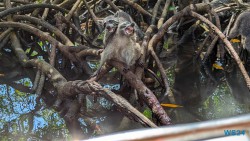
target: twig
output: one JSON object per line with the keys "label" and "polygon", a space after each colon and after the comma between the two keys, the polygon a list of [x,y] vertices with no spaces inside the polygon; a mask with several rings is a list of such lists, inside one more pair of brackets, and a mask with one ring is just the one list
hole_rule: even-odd
{"label": "twig", "polygon": [[[142,46],[143,50],[143,54],[140,59],[139,61],[144,64],[145,64],[146,60],[146,56],[148,56],[148,43],[150,39],[151,35],[154,30],[156,30],[156,27],[154,25],[150,25],[152,26],[149,26],[146,32],[141,46]],[[141,81],[143,74],[144,70],[145,69],[141,67],[137,67],[135,73],[138,77]]]}
{"label": "twig", "polygon": [[159,20],[158,21],[157,28],[159,29],[162,25],[164,21],[164,19],[165,19],[168,12],[168,10],[172,0],[166,0],[163,11]]}
{"label": "twig", "polygon": [[69,46],[73,46],[74,44],[70,41],[68,37],[62,33],[59,29],[48,23],[47,22],[34,17],[23,15],[15,15],[14,14],[13,19],[17,21],[20,20],[24,20],[32,22],[43,26],[43,27],[48,29],[49,30],[62,40],[63,43]]}
{"label": "twig", "polygon": [[82,29],[79,29],[72,23],[66,20],[64,16],[60,15],[63,23],[64,21],[65,23],[70,25],[70,27],[74,29],[74,30],[78,32],[78,34],[80,34],[86,42],[90,45],[92,45],[92,43],[91,43],[89,38],[87,37],[86,36],[81,30]]}
{"label": "twig", "polygon": [[142,8],[141,6],[134,2],[130,0],[122,0],[123,2],[129,5],[135,9],[139,11],[137,12],[139,12],[144,15],[150,17],[152,17],[152,14],[151,14]]}
{"label": "twig", "polygon": [[68,10],[62,8],[54,5],[46,4],[27,4],[29,5],[24,5],[17,7],[7,9],[1,12],[0,13],[0,18],[2,18],[10,14],[17,13],[15,12],[23,11],[31,9],[42,8],[48,8],[57,10],[64,13],[68,13]]}
{"label": "twig", "polygon": [[162,80],[164,84],[165,89],[165,93],[164,93],[163,97],[165,97],[169,94],[170,90],[169,84],[168,82],[166,73],[164,68],[161,62],[158,57],[155,53],[155,51],[151,48],[149,48],[150,53],[156,62],[158,68],[161,75]]}
{"label": "twig", "polygon": [[157,0],[157,1],[153,9],[153,15],[151,21],[151,25],[155,25],[156,23],[156,19],[158,12],[159,7],[162,1],[163,0]]}
{"label": "twig", "polygon": [[89,12],[93,20],[97,26],[98,28],[99,34],[102,30],[97,20],[97,18],[95,14],[92,9],[91,9],[86,1],[87,0],[83,0],[83,1]]}
{"label": "twig", "polygon": [[38,69],[36,73],[35,80],[34,79],[33,84],[32,91],[35,91],[37,89],[39,82],[41,74],[41,71]]}
{"label": "twig", "polygon": [[65,19],[68,21],[70,20],[74,13],[77,9],[77,8],[83,4],[82,1],[83,0],[77,0],[76,2],[71,9],[67,15]]}
{"label": "twig", "polygon": [[110,5],[114,10],[119,11],[120,9],[110,0],[103,0]]}
{"label": "twig", "polygon": [[12,32],[13,28],[10,28],[6,30],[2,33],[1,32],[0,38],[0,42],[7,36]]}

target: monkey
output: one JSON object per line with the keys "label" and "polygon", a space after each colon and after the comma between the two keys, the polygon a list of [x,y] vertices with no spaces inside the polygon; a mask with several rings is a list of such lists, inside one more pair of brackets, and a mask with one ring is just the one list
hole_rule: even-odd
{"label": "monkey", "polygon": [[100,67],[102,67],[102,65],[109,60],[115,60],[121,62],[125,65],[125,70],[127,70],[136,63],[136,62],[140,57],[142,54],[142,50],[140,45],[136,41],[135,24],[128,21],[124,21],[122,22],[120,21],[117,28],[116,33],[115,31],[114,36],[115,38],[110,39],[110,40],[101,55]]}
{"label": "monkey", "polygon": [[103,41],[104,47],[104,49],[109,39],[112,38],[112,34],[113,36],[117,28],[119,22],[117,18],[118,17],[113,16],[115,15],[110,15],[103,19],[104,35]]}
{"label": "monkey", "polygon": [[104,37],[103,39],[104,49],[108,41],[114,34],[115,30],[116,30],[119,23],[120,22],[124,22],[126,21],[134,24],[134,28],[135,30],[136,36],[134,36],[136,41],[139,41],[143,39],[143,33],[138,26],[131,17],[130,15],[125,12],[121,10],[119,10],[113,15],[111,15],[103,19],[103,25],[105,29]]}
{"label": "monkey", "polygon": [[[142,50],[140,45],[137,41],[138,37],[137,32],[142,32],[130,16],[130,15],[122,11],[118,11],[113,15],[106,17],[103,21],[103,25],[105,29],[104,32],[104,36],[103,40],[104,48],[103,52],[101,54],[101,58],[99,67],[95,73],[92,76],[98,75],[103,65],[109,60],[115,60],[121,62],[125,65],[124,71],[127,71],[130,67],[134,65],[139,58],[141,57],[143,50]],[[137,63],[140,65],[143,63]]]}
{"label": "monkey", "polygon": [[246,48],[249,53],[250,51],[250,12],[248,11],[249,12],[244,12],[239,15],[236,20],[228,36],[229,39],[231,39],[237,36],[241,35],[243,47],[245,50]]}

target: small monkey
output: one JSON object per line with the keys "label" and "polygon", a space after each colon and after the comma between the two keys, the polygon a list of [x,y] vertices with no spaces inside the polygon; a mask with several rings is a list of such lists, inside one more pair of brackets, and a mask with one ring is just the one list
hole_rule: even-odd
{"label": "small monkey", "polygon": [[141,40],[142,40],[143,36],[144,36],[143,33],[138,26],[133,20],[130,15],[125,12],[124,13],[121,9],[120,11],[118,11],[113,15],[109,16],[105,18],[104,17],[103,24],[103,25],[105,29],[104,38],[103,40],[104,46],[106,45],[109,39],[109,38],[113,38],[111,36],[115,35],[113,33],[116,31],[118,24],[126,21],[134,24],[134,28],[136,35],[135,37],[136,41]]}
{"label": "small monkey", "polygon": [[250,12],[244,12],[240,14],[237,18],[228,36],[229,39],[231,39],[237,36],[241,35],[242,39],[243,48],[247,49],[248,52],[250,52]]}
{"label": "small monkey", "polygon": [[128,69],[135,64],[142,54],[142,50],[139,44],[135,41],[136,39],[135,28],[135,24],[128,21],[120,22],[115,33],[114,34],[113,38],[111,38],[101,55],[100,68],[104,65],[103,64],[109,60],[115,60],[124,63],[126,67],[125,70]]}
{"label": "small monkey", "polygon": [[103,25],[105,29],[104,30],[104,37],[103,41],[104,47],[104,49],[106,45],[110,38],[112,38],[112,34],[113,36],[117,28],[118,24],[119,23],[117,18],[115,16],[111,15],[103,19]]}
{"label": "small monkey", "polygon": [[97,75],[100,71],[103,65],[109,60],[115,60],[124,63],[125,67],[125,71],[135,64],[137,60],[141,57],[143,51],[140,46],[139,43],[136,42],[138,37],[135,31],[139,31],[139,28],[128,14],[122,11],[118,11],[115,15],[112,15],[107,17],[103,20],[103,24],[105,28],[103,41],[105,48],[102,53],[101,56],[100,65],[98,69],[94,75]]}

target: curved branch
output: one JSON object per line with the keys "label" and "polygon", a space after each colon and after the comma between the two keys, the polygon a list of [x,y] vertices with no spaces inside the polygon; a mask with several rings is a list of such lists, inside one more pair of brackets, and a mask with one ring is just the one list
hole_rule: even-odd
{"label": "curved branch", "polygon": [[60,91],[62,91],[61,89],[63,86],[67,81],[60,73],[61,72],[59,72],[49,64],[42,60],[35,59],[37,60],[32,59],[30,60],[28,60],[25,65],[27,67],[33,67],[40,68],[38,69],[47,76],[52,83],[54,87],[58,90],[59,93],[63,93]]}
{"label": "curved branch", "polygon": [[158,68],[161,75],[162,80],[164,84],[165,90],[165,92],[163,98],[167,96],[170,92],[169,82],[168,84],[168,82],[166,73],[162,64],[157,55],[156,55],[154,50],[153,49],[149,49],[150,52],[152,56],[156,62],[156,64]]}
{"label": "curved branch", "polygon": [[68,46],[73,46],[74,44],[70,41],[68,37],[62,33],[59,29],[53,26],[45,21],[42,20],[34,17],[23,15],[14,15],[13,18],[13,20],[17,21],[22,20],[30,21],[30,22],[38,24],[43,26],[43,27],[48,29],[49,30],[62,40],[63,43]]}
{"label": "curved branch", "polygon": [[129,81],[130,85],[131,86],[137,90],[139,94],[150,108],[152,111],[156,116],[159,121],[162,125],[167,125],[171,124],[170,120],[171,120],[165,111],[161,106],[158,100],[152,91],[144,85],[144,83],[140,80],[138,78],[135,74],[130,71],[126,72],[126,73],[123,71],[124,67],[121,63],[113,61],[111,61],[110,64],[119,70],[120,73]]}
{"label": "curved branch", "polygon": [[103,0],[110,5],[115,11],[119,11],[120,9],[110,0]]}
{"label": "curved branch", "polygon": [[10,28],[4,31],[4,32],[0,34],[0,42],[6,37],[13,31],[13,28]]}
{"label": "curved branch", "polygon": [[[144,64],[145,64],[146,60],[146,56],[148,56],[148,43],[150,39],[151,35],[154,30],[156,30],[156,27],[154,25],[150,25],[147,30],[144,36],[144,38],[141,46],[143,49],[143,53],[139,61]],[[143,79],[142,78],[144,72],[144,68],[140,67],[137,67],[136,70],[135,74],[137,75],[139,79]]]}
{"label": "curved branch", "polygon": [[210,28],[214,30],[216,33],[221,39],[225,44],[227,48],[238,65],[244,78],[248,88],[250,91],[250,79],[238,55],[235,51],[233,47],[230,42],[226,39],[225,35],[212,23],[204,17],[193,11],[203,12],[206,11],[210,11],[210,6],[206,4],[202,3],[199,4],[196,4],[194,9],[194,5],[191,5],[185,8],[176,14],[166,21],[163,25],[159,30],[157,34],[153,36],[149,43],[149,48],[153,48],[159,41],[163,36],[165,32],[175,21],[179,20],[182,16],[187,15],[189,15],[199,19],[204,22],[208,24]]}
{"label": "curved branch", "polygon": [[1,12],[0,13],[0,18],[2,18],[10,14],[16,13],[16,12],[28,10],[32,9],[41,8],[48,8],[57,10],[63,13],[68,13],[68,10],[65,9],[54,5],[48,4],[27,4],[29,5],[24,5],[20,6],[7,9]]}
{"label": "curved branch", "polygon": [[92,18],[94,22],[97,26],[98,27],[98,31],[101,32],[102,30],[97,20],[97,18],[95,14],[91,8],[89,6],[86,0],[83,0],[84,3],[88,10],[88,11]]}
{"label": "curved branch", "polygon": [[201,15],[195,12],[191,11],[190,10],[189,14],[194,17],[199,19],[207,24],[208,24],[209,27],[215,31],[215,32],[219,37],[225,44],[227,46],[225,46],[228,51],[234,59],[236,62],[238,66],[239,67],[242,74],[249,90],[250,90],[250,79],[246,70],[244,66],[237,53],[234,49],[233,47],[224,34],[212,23],[204,17]]}
{"label": "curved branch", "polygon": [[40,38],[42,40],[46,40],[52,44],[57,46],[63,54],[69,58],[70,59],[72,59],[72,61],[77,62],[77,60],[75,56],[68,52],[64,45],[52,37],[50,35],[46,34],[38,29],[26,24],[14,22],[0,22],[0,27],[11,27],[20,28],[26,31],[34,34]]}
{"label": "curved branch", "polygon": [[162,25],[166,16],[167,16],[168,10],[170,5],[172,1],[173,0],[166,0],[163,11],[159,20],[158,21],[157,28],[160,28]]}
{"label": "curved branch", "polygon": [[152,14],[148,12],[139,5],[136,3],[130,0],[122,0],[123,2],[129,5],[135,9],[139,11],[137,12],[139,12],[144,15],[150,17],[152,17]]}
{"label": "curved branch", "polygon": [[85,49],[81,51],[76,54],[77,56],[77,57],[81,58],[89,56],[100,56],[101,52],[100,50],[92,49]]}
{"label": "curved branch", "polygon": [[159,7],[162,1],[163,0],[157,0],[157,1],[153,9],[153,14],[151,20],[151,25],[155,25],[156,23],[156,19],[158,12]]}
{"label": "curved branch", "polygon": [[58,90],[59,96],[59,97],[64,98],[73,96],[81,93],[93,95],[96,95],[100,97],[104,97],[112,101],[118,106],[121,111],[128,114],[128,117],[132,116],[134,119],[139,121],[142,123],[147,125],[151,127],[157,127],[155,124],[148,119],[130,104],[128,101],[121,97],[106,89],[102,88],[102,86],[96,82],[92,81],[80,81],[82,80],[71,81],[67,82],[67,81],[57,70],[47,63],[43,61],[38,59],[34,60],[33,59],[28,61],[27,60],[26,67],[35,67],[39,68],[42,72],[46,74],[46,75],[52,83],[54,87]]}

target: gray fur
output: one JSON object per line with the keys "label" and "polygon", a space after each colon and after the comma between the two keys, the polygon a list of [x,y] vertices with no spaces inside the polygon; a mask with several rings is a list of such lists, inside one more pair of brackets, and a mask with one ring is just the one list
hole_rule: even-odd
{"label": "gray fur", "polygon": [[[110,38],[112,38],[112,36],[115,32],[117,28],[119,20],[118,22],[118,20],[115,16],[111,15],[112,16],[109,16],[103,19],[104,29],[105,27],[104,32],[104,34],[103,43],[105,47],[107,43]],[[112,28],[113,30],[111,33],[108,28]]]}
{"label": "gray fur", "polygon": [[127,21],[127,22],[134,23],[135,25],[136,40],[137,41],[142,40],[144,36],[143,33],[139,27],[134,21],[131,17],[130,15],[125,12],[121,10],[120,10],[115,13],[115,17],[117,17],[119,21],[119,23]]}
{"label": "gray fur", "polygon": [[229,34],[228,38],[230,38],[230,39],[235,37],[241,35],[241,36],[243,40],[242,45],[243,43],[243,48],[246,48],[250,53],[250,12],[245,12],[241,13],[237,18],[236,21]]}
{"label": "gray fur", "polygon": [[129,22],[122,22],[121,24],[120,22],[115,33],[114,34],[113,38],[110,39],[101,55],[100,67],[101,67],[109,60],[115,60],[124,63],[128,68],[134,65],[136,62],[140,57],[142,53],[142,50],[140,46],[136,41],[135,43],[135,32],[129,35],[125,33],[125,29],[129,26],[131,26],[131,23]]}

